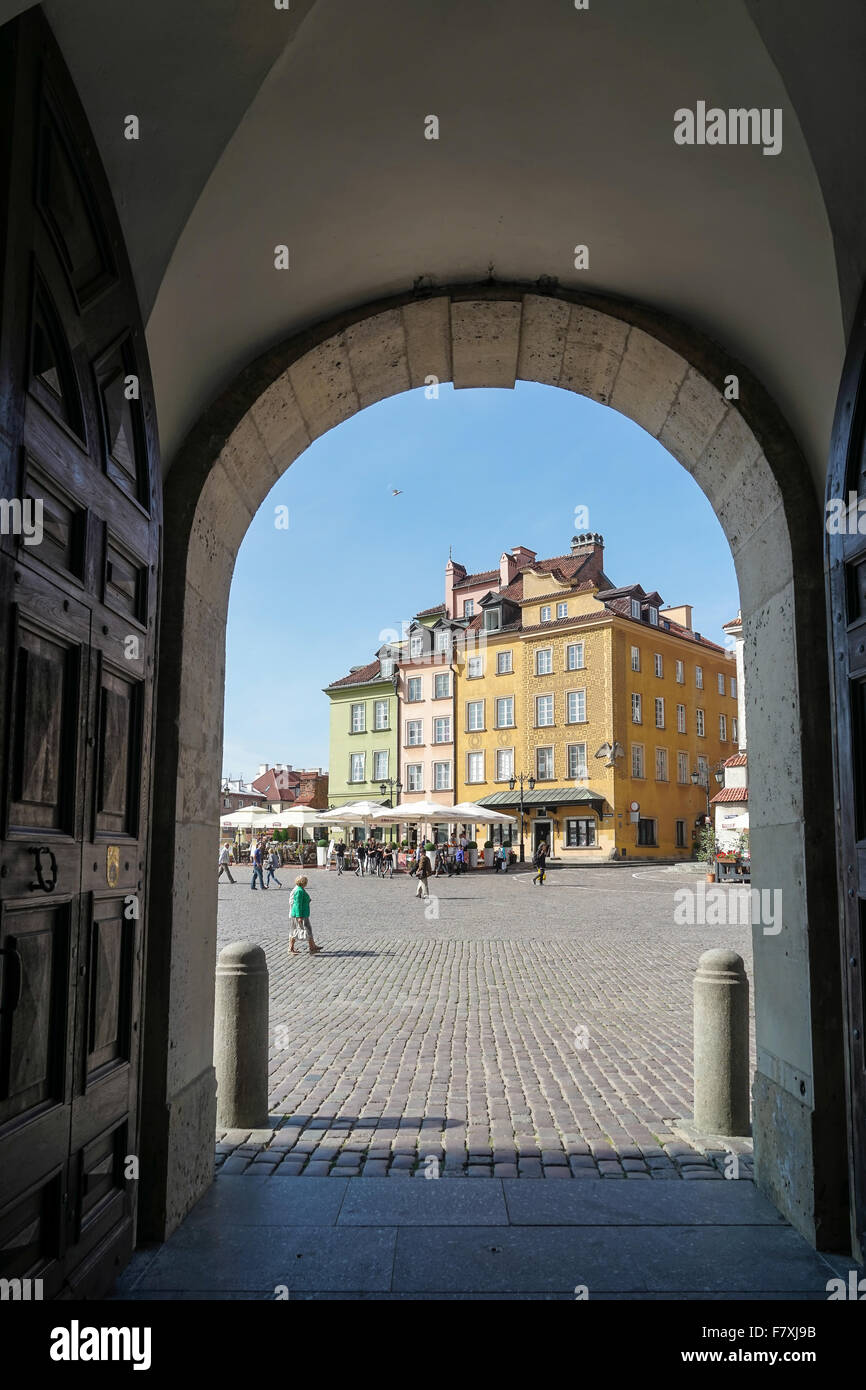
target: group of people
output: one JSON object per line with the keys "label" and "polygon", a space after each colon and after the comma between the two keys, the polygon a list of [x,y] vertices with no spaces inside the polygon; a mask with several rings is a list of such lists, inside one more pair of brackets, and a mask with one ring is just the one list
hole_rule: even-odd
{"label": "group of people", "polygon": [[[250,849],[250,863],[252,868],[251,889],[256,892],[258,885],[266,892],[272,880],[281,889],[282,883],[278,878],[276,871],[280,866],[280,858],[275,848],[266,851],[260,840],[253,840]],[[218,862],[219,866],[218,880],[225,874],[231,884],[236,882],[231,872],[231,866],[234,861],[231,846],[226,843],[220,851]],[[267,881],[263,876],[267,869]]]}

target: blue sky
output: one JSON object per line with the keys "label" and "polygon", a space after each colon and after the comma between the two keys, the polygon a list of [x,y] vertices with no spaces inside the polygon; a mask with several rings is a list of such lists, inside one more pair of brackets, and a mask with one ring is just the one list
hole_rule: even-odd
{"label": "blue sky", "polygon": [[[229,602],[223,770],[228,776],[254,776],[261,762],[328,768],[328,701],[321,688],[372,657],[386,628],[398,629],[418,611],[442,601],[448,551],[471,572],[496,567],[502,551],[521,543],[543,558],[568,553],[575,529],[591,529],[605,536],[605,570],[616,586],[634,582],[659,591],[666,605],[693,603],[696,629],[722,643],[721,626],[738,612],[738,590],[730,550],[711,507],[687,472],[657,442],[624,416],[571,392],[520,382],[513,391],[440,389],[438,400],[428,400],[422,388],[371,406],[320,438],[282,475],[254,519],[239,552]],[[289,529],[275,526],[275,507],[289,507]],[[588,507],[589,523],[575,528],[575,508]]]}

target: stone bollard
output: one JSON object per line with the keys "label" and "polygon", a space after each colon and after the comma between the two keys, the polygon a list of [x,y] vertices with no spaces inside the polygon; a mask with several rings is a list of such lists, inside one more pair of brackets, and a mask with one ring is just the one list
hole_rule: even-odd
{"label": "stone bollard", "polygon": [[750,1131],[748,1033],[749,1007],[749,986],[742,958],[732,950],[721,948],[707,951],[700,956],[694,982],[694,1123],[699,1134],[722,1136],[746,1136]]}
{"label": "stone bollard", "polygon": [[216,976],[214,1057],[217,1085],[217,1126],[222,1129],[265,1129],[268,1119],[268,1067],[269,979],[265,954],[261,947],[249,941],[237,941],[225,947],[219,954]]}

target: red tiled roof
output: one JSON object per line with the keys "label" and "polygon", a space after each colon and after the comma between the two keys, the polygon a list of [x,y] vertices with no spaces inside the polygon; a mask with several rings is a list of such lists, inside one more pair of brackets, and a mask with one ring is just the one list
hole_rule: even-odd
{"label": "red tiled roof", "polygon": [[577,622],[583,624],[604,621],[612,616],[608,608],[583,614],[577,614],[573,616],[524,627],[520,630],[525,633],[531,633],[546,632],[572,626]]}
{"label": "red tiled roof", "polygon": [[445,611],[445,604],[442,603],[435,606],[419,611],[415,616],[420,617],[431,616]]}
{"label": "red tiled roof", "polygon": [[748,802],[748,789],[744,787],[725,787],[711,799],[711,804],[718,803],[744,803]]}
{"label": "red tiled roof", "polygon": [[455,590],[459,588],[470,586],[485,582],[491,582],[499,579],[500,575],[499,569],[493,569],[488,571],[465,575],[453,586]]}
{"label": "red tiled roof", "polygon": [[726,767],[731,767],[746,766],[748,762],[747,754],[743,753],[739,753],[727,759],[723,765]]}
{"label": "red tiled roof", "polygon": [[368,683],[380,676],[380,663],[378,658],[366,665],[331,683],[326,689],[332,689],[344,686],[348,686]]}

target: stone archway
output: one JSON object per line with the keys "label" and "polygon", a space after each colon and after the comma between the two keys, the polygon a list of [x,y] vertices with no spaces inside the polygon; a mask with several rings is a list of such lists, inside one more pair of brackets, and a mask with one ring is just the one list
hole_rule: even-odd
{"label": "stone archway", "polygon": [[[168,476],[159,686],[152,912],[148,963],[144,1082],[142,1233],[164,1239],[211,1181],[215,1106],[211,1049],[216,910],[215,850],[221,753],[226,611],[235,556],[252,517],[274,483],[314,439],[377,400],[437,380],[461,387],[512,387],[517,378],[563,387],[613,407],[646,429],[691,473],[712,504],[731,547],[739,580],[749,672],[747,691],[754,884],[783,890],[784,928],[778,936],[755,935],[755,982],[758,1061],[754,1099],[757,1182],[799,1230],[826,1249],[844,1245],[848,1224],[840,994],[820,510],[799,448],[771,400],[745,369],[697,334],[648,309],[604,298],[493,285],[422,293],[360,308],[270,350],[246,369],[189,435]],[[736,376],[740,398],[727,401],[722,383]]]}

